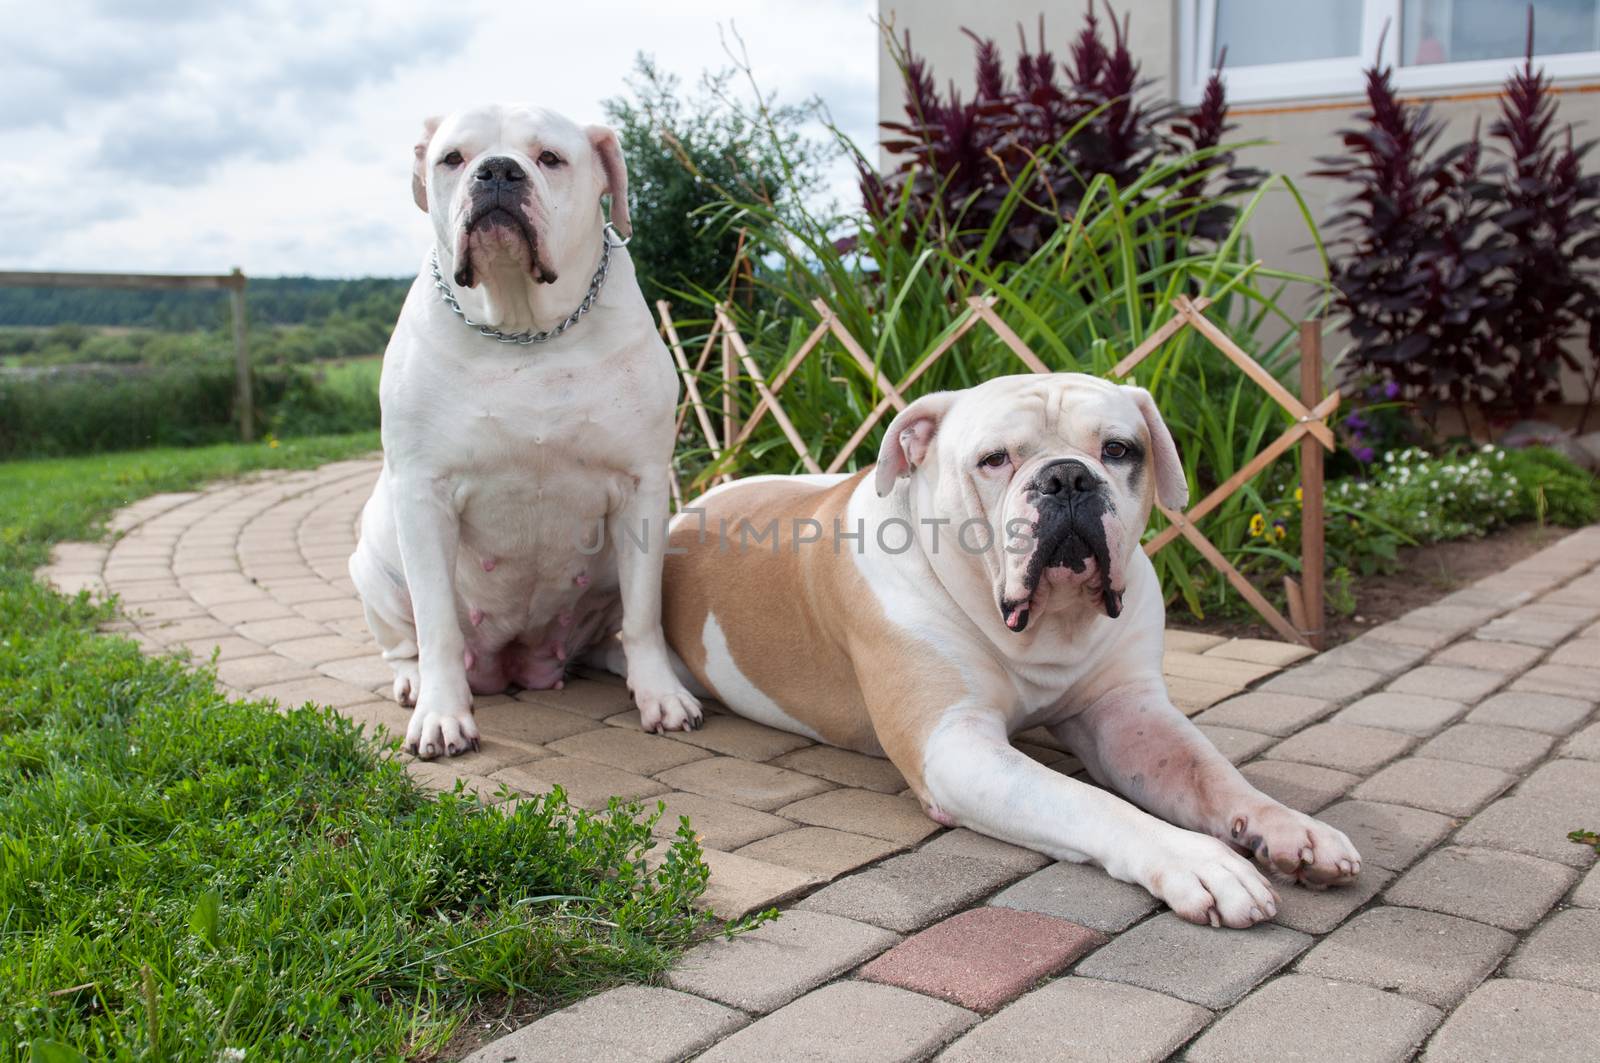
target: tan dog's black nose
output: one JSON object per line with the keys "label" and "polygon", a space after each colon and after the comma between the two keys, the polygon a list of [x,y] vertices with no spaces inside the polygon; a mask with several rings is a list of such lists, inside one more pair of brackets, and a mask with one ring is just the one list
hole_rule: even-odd
{"label": "tan dog's black nose", "polygon": [[1079,459],[1062,459],[1050,463],[1039,470],[1035,478],[1035,485],[1040,494],[1065,498],[1074,494],[1093,492],[1101,486],[1101,480]]}
{"label": "tan dog's black nose", "polygon": [[475,180],[508,184],[519,182],[525,179],[526,173],[516,161],[508,157],[491,157],[482,160],[474,174]]}

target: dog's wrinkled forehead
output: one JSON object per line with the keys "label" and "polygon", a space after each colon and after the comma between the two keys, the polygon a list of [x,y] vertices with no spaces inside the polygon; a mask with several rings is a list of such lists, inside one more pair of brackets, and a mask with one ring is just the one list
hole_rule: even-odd
{"label": "dog's wrinkled forehead", "polygon": [[553,150],[564,157],[573,157],[588,149],[582,130],[568,118],[548,109],[527,105],[488,105],[454,113],[442,122],[430,145],[430,155],[437,158],[454,150],[469,155],[516,154],[532,158],[544,150]]}
{"label": "dog's wrinkled forehead", "polygon": [[1098,451],[1097,442],[1109,434],[1137,438],[1144,433],[1141,412],[1123,388],[1101,378],[1075,373],[1057,373],[1048,375],[996,377],[965,392],[949,413],[938,440],[941,456],[966,456],[973,450],[1003,445],[1022,452],[1021,457],[1080,449]]}

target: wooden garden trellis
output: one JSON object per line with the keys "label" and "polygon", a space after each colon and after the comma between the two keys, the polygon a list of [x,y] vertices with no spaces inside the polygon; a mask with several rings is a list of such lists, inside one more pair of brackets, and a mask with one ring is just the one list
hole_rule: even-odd
{"label": "wooden garden trellis", "polygon": [[[1323,395],[1320,323],[1311,320],[1301,325],[1301,395],[1294,395],[1204,315],[1211,301],[1180,296],[1173,300],[1174,314],[1113,368],[1112,375],[1126,378],[1146,358],[1186,329],[1191,329],[1216,348],[1295,419],[1293,424],[1198,502],[1181,512],[1158,506],[1170,524],[1143,545],[1150,557],[1180,537],[1188,540],[1282,638],[1317,649],[1322,647],[1324,616],[1323,452],[1336,446],[1329,420],[1341,403],[1338,389]],[[868,353],[821,298],[813,301],[819,321],[770,382],[751,356],[726,304],[717,306],[711,328],[693,364],[683,348],[667,301],[657,302],[662,329],[682,379],[685,393],[676,421],[679,431],[692,413],[716,463],[739,450],[765,418],[771,415],[809,473],[840,472],[882,418],[909,405],[905,393],[978,324],[986,324],[1030,371],[1043,374],[1052,371],[994,310],[992,297],[970,297],[949,333],[896,384],[886,379]],[[1284,577],[1290,617],[1285,618],[1198,528],[1196,524],[1297,443],[1301,448],[1302,580]],[[777,397],[801,365],[830,334],[875,385],[882,398],[826,466],[810,450]],[[721,350],[721,430],[698,385],[716,348]],[[742,423],[735,402],[741,370],[758,393],[759,401]],[[724,470],[717,481],[733,476]]]}

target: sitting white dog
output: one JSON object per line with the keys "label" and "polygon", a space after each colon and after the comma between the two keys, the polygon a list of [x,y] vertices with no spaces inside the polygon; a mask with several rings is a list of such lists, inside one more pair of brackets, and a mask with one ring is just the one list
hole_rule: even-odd
{"label": "sitting white dog", "polygon": [[[699,722],[701,708],[674,675],[660,625],[661,549],[636,546],[643,536],[664,539],[678,382],[620,237],[629,233],[626,170],[615,134],[531,106],[490,106],[429,121],[415,151],[413,198],[430,217],[436,238],[406,301],[385,356],[381,382],[383,471],[362,516],[360,541],[349,567],[372,631],[394,672],[395,699],[414,708],[404,748],[426,758],[475,746],[472,694],[561,686],[567,662],[588,651],[613,645],[619,629],[629,681],[646,730],[681,729]],[[601,196],[609,193],[614,226],[606,225]]]}

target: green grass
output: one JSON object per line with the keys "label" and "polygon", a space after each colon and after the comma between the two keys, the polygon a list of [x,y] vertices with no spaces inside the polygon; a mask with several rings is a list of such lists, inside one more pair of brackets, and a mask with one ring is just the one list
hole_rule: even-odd
{"label": "green grass", "polygon": [[51,593],[30,578],[53,540],[91,535],[114,507],[147,494],[260,468],[305,466],[371,450],[372,436],[0,465],[4,550],[0,558],[0,1021],[0,1061],[426,1058],[475,1010],[554,1006],[606,985],[651,977],[710,924],[690,908],[708,874],[686,830],[654,872],[643,861],[651,830],[629,807],[593,814],[570,809],[561,797],[523,801],[507,816],[463,794],[429,799],[349,722],[315,706],[282,714],[218,697],[210,676],[141,655],[131,641],[94,632],[106,608]]}

